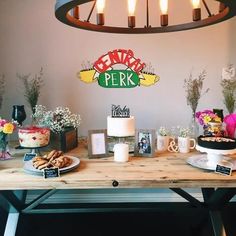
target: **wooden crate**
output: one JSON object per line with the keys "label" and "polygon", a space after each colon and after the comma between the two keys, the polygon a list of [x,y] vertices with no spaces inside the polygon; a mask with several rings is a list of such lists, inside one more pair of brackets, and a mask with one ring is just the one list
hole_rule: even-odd
{"label": "wooden crate", "polygon": [[64,131],[59,133],[55,133],[51,132],[50,143],[49,145],[51,149],[62,150],[60,151],[66,152],[77,147],[78,146],[78,142],[77,129],[75,129],[72,127],[67,127]]}

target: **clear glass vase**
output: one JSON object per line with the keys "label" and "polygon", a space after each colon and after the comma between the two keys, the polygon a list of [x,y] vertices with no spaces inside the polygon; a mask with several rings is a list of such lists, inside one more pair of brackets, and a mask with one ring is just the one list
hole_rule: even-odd
{"label": "clear glass vase", "polygon": [[9,152],[7,137],[7,135],[5,134],[3,135],[1,135],[0,146],[0,161],[3,160],[7,160],[12,158],[11,154]]}
{"label": "clear glass vase", "polygon": [[199,127],[195,117],[195,112],[193,112],[191,116],[191,119],[189,124],[190,136],[191,138],[195,138],[196,139],[199,135]]}

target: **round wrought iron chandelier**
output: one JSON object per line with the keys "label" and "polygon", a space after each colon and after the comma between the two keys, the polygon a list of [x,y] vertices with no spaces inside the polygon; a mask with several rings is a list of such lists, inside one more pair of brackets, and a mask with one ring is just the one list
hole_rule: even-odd
{"label": "round wrought iron chandelier", "polygon": [[[188,0],[192,5],[192,19],[185,23],[169,25],[168,18],[168,0],[146,0],[146,5],[144,8],[146,16],[145,27],[136,27],[135,19],[139,16],[135,16],[135,7],[139,0],[126,0],[128,8],[127,23],[127,27],[111,26],[106,25],[104,9],[106,0],[57,0],[55,7],[55,15],[57,19],[66,24],[78,28],[93,31],[105,32],[109,33],[132,34],[160,33],[169,32],[180,31],[204,27],[230,19],[236,15],[236,0],[210,0],[218,3],[218,11],[213,13],[209,7],[207,0]],[[150,26],[150,1],[158,1],[160,9],[160,25],[156,26]],[[81,19],[80,14],[80,9],[83,4],[88,4],[92,2],[90,10],[89,10],[85,19]],[[91,22],[91,16],[96,10],[96,22]],[[201,13],[203,9],[204,8],[207,14],[207,17],[203,18]]]}

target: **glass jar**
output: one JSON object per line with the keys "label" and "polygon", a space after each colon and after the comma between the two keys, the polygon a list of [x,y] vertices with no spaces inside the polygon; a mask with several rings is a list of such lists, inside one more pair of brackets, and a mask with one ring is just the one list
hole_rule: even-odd
{"label": "glass jar", "polygon": [[7,134],[2,134],[1,132],[0,139],[0,160],[4,160],[11,159],[12,157],[10,153],[9,154],[8,142],[7,138]]}
{"label": "glass jar", "polygon": [[199,134],[199,127],[195,117],[195,112],[193,112],[191,118],[189,126],[190,134],[191,138],[197,138]]}

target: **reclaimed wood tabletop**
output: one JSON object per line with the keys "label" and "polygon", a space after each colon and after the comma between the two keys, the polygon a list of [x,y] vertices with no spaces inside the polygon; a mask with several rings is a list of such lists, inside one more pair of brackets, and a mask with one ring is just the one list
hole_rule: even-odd
{"label": "reclaimed wood tabletop", "polygon": [[[57,178],[53,178],[45,179],[41,176],[32,175],[25,172],[23,168],[24,164],[23,157],[28,150],[22,150],[18,151],[14,150],[13,154],[14,158],[10,160],[0,161],[0,190],[19,190],[42,189],[75,189],[128,188],[193,188],[222,187],[227,188],[236,187],[236,173],[234,172],[229,176],[218,174],[213,171],[197,168],[190,165],[186,162],[188,157],[199,154],[196,150],[187,154],[164,152],[166,153],[156,153],[154,158],[146,157],[136,157],[130,155],[129,162],[123,163],[117,163],[113,161],[113,156],[103,158],[89,159],[86,146],[80,145],[66,154],[80,158],[80,165],[75,169],[63,174]],[[232,158],[236,159],[236,155],[231,155]]]}

